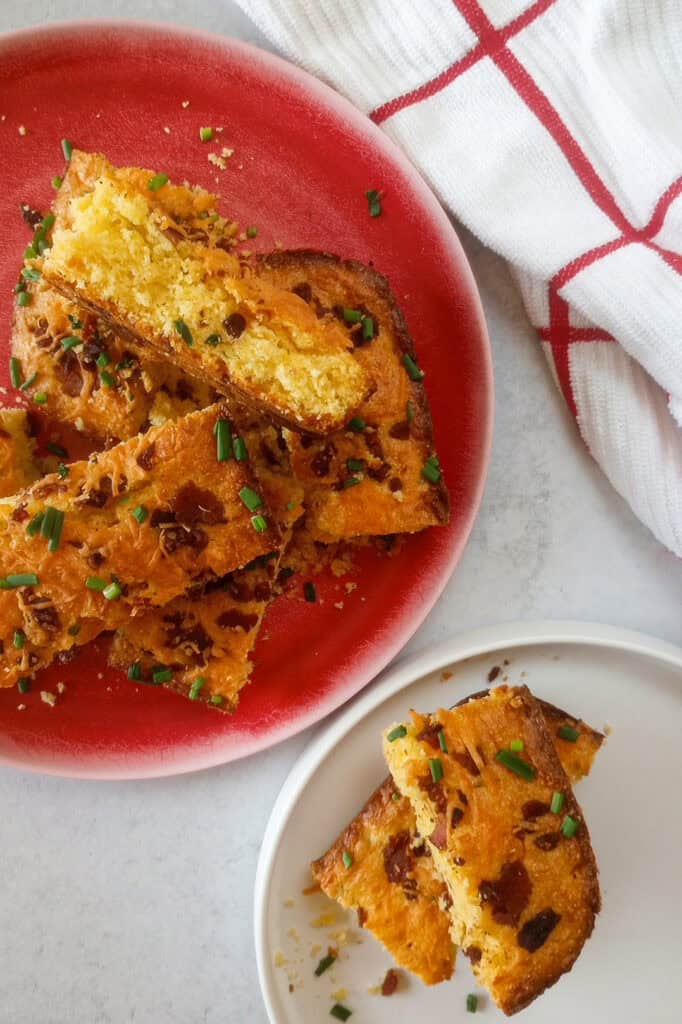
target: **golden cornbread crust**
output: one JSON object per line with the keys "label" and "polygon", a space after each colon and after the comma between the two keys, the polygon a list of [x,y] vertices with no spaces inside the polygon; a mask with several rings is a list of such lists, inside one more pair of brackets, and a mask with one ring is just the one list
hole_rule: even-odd
{"label": "golden cornbread crust", "polygon": [[330,320],[320,321],[300,297],[242,272],[239,261],[218,244],[211,246],[187,231],[187,221],[201,229],[201,213],[210,214],[207,193],[169,184],[152,191],[148,186],[153,172],[135,168],[114,168],[103,156],[75,151],[54,205],[55,220],[51,247],[36,264],[54,287],[114,326],[118,332],[177,364],[183,371],[293,427],[323,434],[342,425],[371,390],[371,383],[350,353],[346,333]]}
{"label": "golden cornbread crust", "polygon": [[[288,431],[294,472],[306,488],[307,525],[315,539],[328,543],[355,536],[413,532],[449,521],[449,497],[442,478],[435,486],[421,475],[426,460],[436,453],[431,416],[424,383],[411,380],[402,361],[405,354],[416,360],[413,343],[404,319],[386,278],[370,267],[326,253],[306,250],[272,252],[255,260],[255,272],[283,289],[295,290],[323,320],[337,319],[353,345],[353,356],[376,387],[356,413],[368,425],[361,431],[342,430],[322,440]],[[363,322],[349,323],[344,320],[343,309],[352,309],[373,320],[373,339],[362,339]],[[348,486],[351,477],[360,483]],[[351,468],[361,461],[362,469]]]}
{"label": "golden cornbread crust", "polygon": [[[214,425],[224,410],[215,406],[151,430],[81,462],[72,463],[65,479],[56,474],[45,477],[22,492],[0,502],[0,577],[35,572],[39,584],[0,590],[0,686],[8,686],[103,631],[113,629],[150,606],[165,604],[189,589],[219,577],[279,547],[280,531],[271,519],[265,532],[256,531],[238,491],[245,486],[258,487],[247,463],[228,461],[217,471]],[[50,506],[65,513],[59,548],[51,552],[44,537],[27,533],[27,525]],[[86,580],[91,577],[120,584],[120,593],[109,601],[101,591],[87,588]],[[26,640],[19,650],[12,644],[15,631],[22,631]],[[140,505],[148,512],[141,524],[131,513]]]}
{"label": "golden cornbread crust", "polygon": [[[396,786],[412,803],[420,833],[428,837],[434,863],[451,897],[452,938],[471,959],[474,973],[507,1015],[523,1009],[570,968],[592,931],[600,903],[597,867],[583,815],[562,767],[539,705],[526,688],[501,686],[480,699],[426,716],[413,712],[405,737],[390,742],[384,737],[384,752]],[[536,773],[531,781],[518,775],[495,758],[515,740],[524,742],[521,757]],[[567,815],[581,822],[577,833],[569,838],[562,833],[562,822]],[[550,813],[552,793],[561,792],[566,800],[560,814]],[[443,732],[448,752],[441,751],[437,733]],[[433,766],[438,761],[443,777],[434,781]]]}
{"label": "golden cornbread crust", "polygon": [[[390,776],[370,798],[362,810],[324,855],[312,864],[312,873],[324,892],[343,906],[357,911],[360,922],[381,941],[399,964],[418,976],[428,985],[446,981],[454,971],[455,949],[450,934],[451,923],[447,908],[451,902],[447,889],[434,867],[429,847],[420,836],[411,803],[398,793]],[[590,726],[544,701],[538,701],[550,732],[562,725],[569,725],[581,732],[575,743],[556,739],[557,752],[569,777],[574,782],[588,774],[604,737]],[[341,859],[344,849],[352,855],[353,865],[348,870]]]}
{"label": "golden cornbread crust", "polygon": [[35,448],[26,411],[21,409],[0,409],[0,498],[12,495],[26,487],[40,475],[35,460]]}

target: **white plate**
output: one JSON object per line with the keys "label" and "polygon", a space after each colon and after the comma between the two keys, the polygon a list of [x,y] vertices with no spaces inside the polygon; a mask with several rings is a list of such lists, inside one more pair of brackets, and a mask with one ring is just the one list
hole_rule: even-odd
{"label": "white plate", "polygon": [[[603,907],[594,934],[571,972],[516,1019],[525,1024],[571,1024],[612,1020],[624,1024],[679,1024],[682,1011],[682,973],[679,964],[682,899],[682,804],[679,788],[682,753],[682,650],[660,641],[610,627],[570,623],[513,624],[475,631],[395,666],[315,737],[285,781],[266,829],[258,867],[255,894],[255,933],[260,982],[270,1020],[276,1024],[306,1024],[329,1021],[334,991],[348,990],[341,1001],[353,1011],[352,1024],[455,1024],[473,1019],[465,1010],[466,993],[477,992],[482,1020],[504,1017],[476,985],[465,958],[459,956],[454,980],[429,988],[411,977],[391,999],[370,993],[393,964],[389,955],[356,921],[321,894],[301,894],[310,883],[309,861],[324,852],[386,774],[379,741],[381,729],[413,706],[423,711],[449,704],[485,686],[489,669],[509,658],[509,683],[524,682],[538,695],[600,727],[608,724],[612,730],[589,778],[580,784],[578,795],[586,815],[601,872]],[[343,946],[340,960],[319,979],[312,972],[328,945],[337,945],[340,928],[362,942]],[[337,916],[334,925],[314,928],[311,922],[330,910]],[[441,678],[444,668],[454,673],[446,682]]]}

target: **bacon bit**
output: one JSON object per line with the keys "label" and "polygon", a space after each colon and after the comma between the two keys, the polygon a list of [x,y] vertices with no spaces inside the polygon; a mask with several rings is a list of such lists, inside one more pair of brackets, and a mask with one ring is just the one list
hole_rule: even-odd
{"label": "bacon bit", "polygon": [[382,996],[388,997],[395,993],[398,986],[399,978],[398,972],[394,969],[389,969],[386,974],[381,987],[381,992]]}
{"label": "bacon bit", "polygon": [[500,674],[501,670],[500,666],[495,666],[490,669],[487,678],[489,683],[494,682]]}
{"label": "bacon bit", "polygon": [[439,817],[435,827],[430,837],[430,841],[440,850],[446,849],[447,841],[447,822],[444,814]]}

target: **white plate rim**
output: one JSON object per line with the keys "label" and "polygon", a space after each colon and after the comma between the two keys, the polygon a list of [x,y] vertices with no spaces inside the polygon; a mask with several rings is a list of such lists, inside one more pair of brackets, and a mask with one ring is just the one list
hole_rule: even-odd
{"label": "white plate rim", "polygon": [[258,975],[262,998],[271,1024],[282,1024],[274,1009],[274,988],[266,944],[267,910],[270,880],[284,830],[291,814],[315,770],[353,726],[378,706],[423,676],[451,664],[488,653],[536,644],[544,645],[555,643],[590,646],[628,652],[657,660],[682,670],[682,648],[644,633],[605,624],[565,620],[541,620],[530,622],[515,622],[477,628],[462,634],[453,636],[429,649],[401,659],[378,676],[371,688],[341,710],[317,731],[289,772],[278,794],[266,826],[259,855],[254,886],[254,938]]}

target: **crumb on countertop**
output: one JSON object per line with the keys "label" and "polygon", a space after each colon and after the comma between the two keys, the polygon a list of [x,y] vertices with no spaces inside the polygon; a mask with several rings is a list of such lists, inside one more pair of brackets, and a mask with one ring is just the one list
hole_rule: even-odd
{"label": "crumb on countertop", "polygon": [[26,710],[27,706],[24,704],[22,703],[16,706],[18,711],[22,711]]}
{"label": "crumb on countertop", "polygon": [[284,901],[284,907],[287,908],[293,908],[295,904],[294,900],[291,898],[289,898]]}
{"label": "crumb on countertop", "polygon": [[40,697],[43,702],[53,707],[56,705],[57,701],[56,695],[49,691],[42,690],[40,693]]}
{"label": "crumb on countertop", "polygon": [[190,105],[190,100],[184,100],[180,103],[183,109],[187,109]]}
{"label": "crumb on countertop", "polygon": [[20,136],[26,136],[27,134],[27,129],[22,123],[18,128],[18,132]]}
{"label": "crumb on countertop", "polygon": [[443,670],[441,673],[441,681],[445,682],[452,678],[454,674],[451,670]]}
{"label": "crumb on countertop", "polygon": [[57,691],[59,694],[63,694],[66,690],[66,685],[63,681],[59,681],[56,686]]}
{"label": "crumb on countertop", "polygon": [[337,918],[335,913],[332,911],[328,911],[323,913],[313,920],[310,923],[313,928],[324,928],[333,926],[336,922]]}

